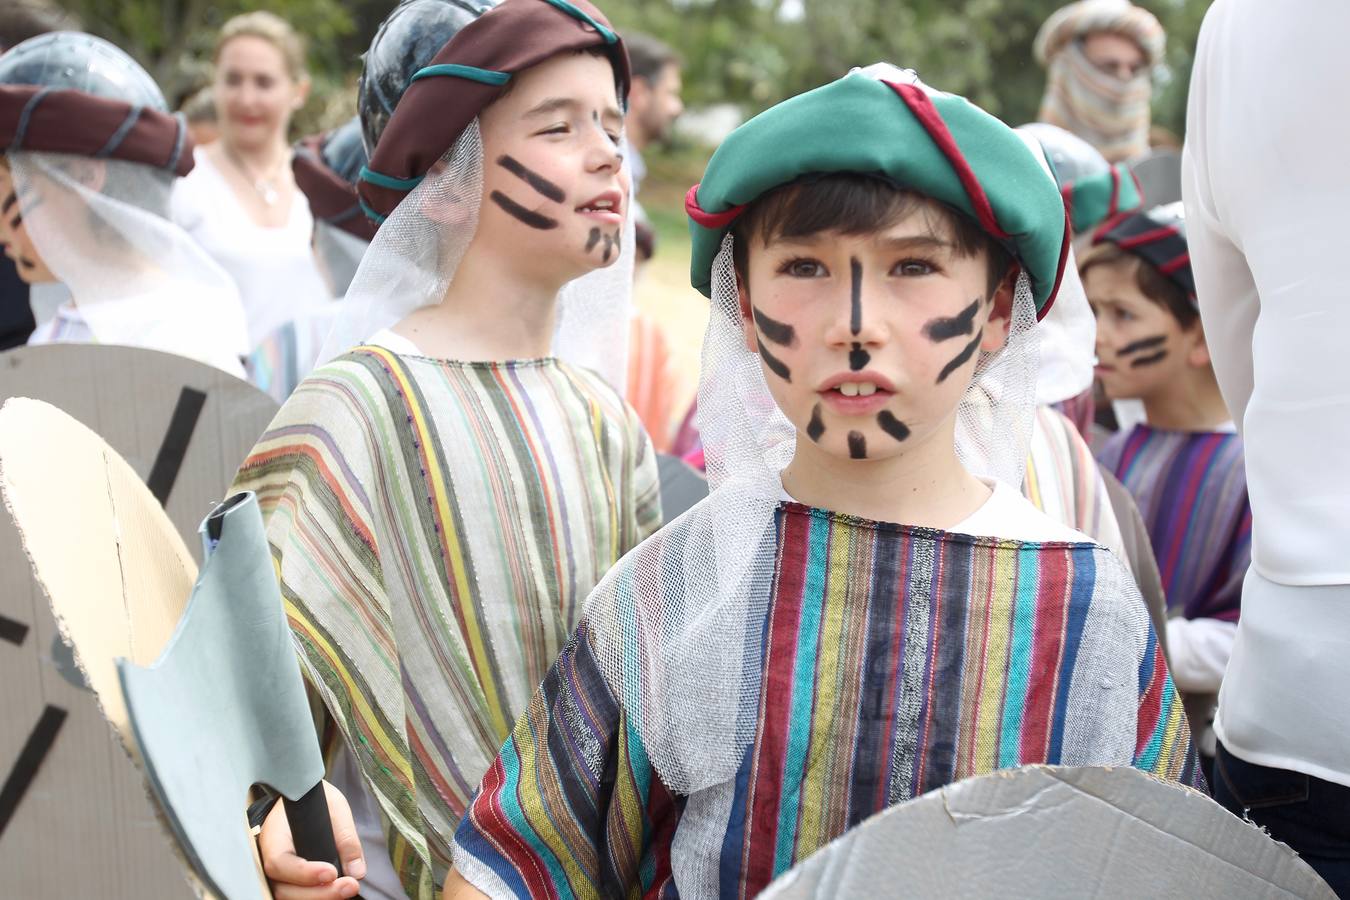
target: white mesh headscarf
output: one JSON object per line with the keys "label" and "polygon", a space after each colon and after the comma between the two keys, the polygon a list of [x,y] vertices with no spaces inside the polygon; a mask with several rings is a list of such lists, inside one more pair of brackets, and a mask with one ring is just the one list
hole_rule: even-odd
{"label": "white mesh headscarf", "polygon": [[[231,278],[180,228],[167,218],[173,175],[151,166],[119,159],[97,159],[43,152],[7,152],[24,226],[49,269],[69,290],[77,310],[97,343],[144,347],[190,357],[242,376],[241,358],[249,351],[243,308]],[[97,191],[73,178],[71,172],[98,166],[104,169]]]}
{"label": "white mesh headscarf", "polygon": [[[325,363],[423,307],[441,302],[475,233],[483,190],[483,152],[479,127],[476,119],[419,185],[410,192],[382,224],[361,261],[343,304],[341,313],[320,354],[319,363]],[[609,267],[595,270],[565,285],[560,293],[552,351],[567,362],[596,370],[622,392],[627,365],[627,333],[635,241],[633,215],[626,215],[619,259]]]}
{"label": "white mesh headscarf", "polygon": [[[733,237],[727,235],[712,266],[712,311],[705,336],[698,404],[711,495],[620,560],[589,598],[586,615],[600,669],[640,734],[652,762],[666,786],[684,796],[723,783],[734,774],[755,734],[763,665],[761,643],[775,563],[775,511],[782,493],[780,473],[795,453],[796,431],[772,400],[758,356],[745,347],[733,259]],[[1020,492],[1034,414],[1038,357],[1035,301],[1025,272],[1017,279],[1008,339],[1001,352],[981,354],[970,386],[957,412],[956,448],[959,459],[973,474],[1002,481]],[[894,81],[900,71],[888,66],[877,73]]]}

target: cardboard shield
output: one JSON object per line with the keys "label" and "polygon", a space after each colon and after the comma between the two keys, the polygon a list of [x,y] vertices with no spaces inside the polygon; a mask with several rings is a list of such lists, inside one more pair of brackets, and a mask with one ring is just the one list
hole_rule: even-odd
{"label": "cardboard shield", "polygon": [[[291,800],[322,804],[323,765],[255,497],[242,493],[216,508],[201,528],[206,562],[200,575],[169,520],[138,476],[94,433],[49,404],[15,397],[0,408],[0,488],[61,628],[110,725],[146,773],[182,853],[210,892],[228,898],[268,897],[246,824],[245,809],[253,784],[267,784]],[[326,852],[308,858],[333,857],[330,833]],[[327,806],[318,811],[327,826]]]}
{"label": "cardboard shield", "polygon": [[[19,897],[91,896],[116,900],[185,900],[192,894],[142,777],[110,732],[38,585],[7,511],[0,510],[0,870],[6,874],[4,894]],[[68,344],[21,348],[0,354],[0,403],[14,394],[40,398],[62,408],[100,434],[164,499],[177,536],[168,560],[184,554],[175,577],[166,579],[176,592],[179,612],[190,591],[199,547],[194,535],[202,518],[226,491],[238,465],[276,412],[276,403],[249,384],[194,361],[143,349]],[[71,529],[87,516],[87,502],[66,511]],[[59,460],[48,455],[43,461],[54,480],[64,477]],[[86,563],[83,559],[66,564],[74,571]]]}
{"label": "cardboard shield", "polygon": [[998,772],[954,783],[889,809],[861,824],[781,876],[760,896],[766,900],[801,900],[830,897],[908,898],[927,897],[1291,897],[1335,900],[1330,888],[1292,851],[1197,792],[1134,770],[1035,766]]}
{"label": "cardboard shield", "polygon": [[1129,167],[1138,181],[1144,198],[1146,209],[1176,202],[1182,200],[1181,185],[1181,155],[1178,151],[1169,149],[1158,149],[1130,163]]}

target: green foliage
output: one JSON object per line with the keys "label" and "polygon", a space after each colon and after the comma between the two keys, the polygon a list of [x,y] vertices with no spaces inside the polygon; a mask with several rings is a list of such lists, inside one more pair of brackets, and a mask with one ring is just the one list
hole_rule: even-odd
{"label": "green foliage", "polygon": [[[1039,26],[1064,0],[598,0],[618,28],[644,30],[672,44],[684,57],[685,100],[691,106],[732,101],[750,115],[784,98],[834,79],[852,67],[885,60],[916,69],[933,85],[963,94],[1014,125],[1035,118],[1045,77],[1032,58],[1030,45]],[[359,56],[395,0],[70,0],[65,5],[82,18],[88,29],[117,43],[147,66],[172,102],[207,81],[214,33],[230,15],[264,7],[294,23],[307,38],[316,94],[297,127],[333,125],[355,110],[351,88],[359,71]],[[1170,81],[1159,88],[1155,105],[1155,121],[1181,134],[1184,124],[1185,95],[1196,34],[1209,0],[1138,0],[1157,14],[1168,29]]]}

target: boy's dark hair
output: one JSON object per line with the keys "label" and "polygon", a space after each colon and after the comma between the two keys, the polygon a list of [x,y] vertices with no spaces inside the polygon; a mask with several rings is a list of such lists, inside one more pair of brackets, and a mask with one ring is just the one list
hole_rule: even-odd
{"label": "boy's dark hair", "polygon": [[629,55],[632,77],[643,79],[650,84],[656,81],[664,69],[669,65],[682,66],[682,59],[669,45],[647,34],[638,32],[627,32],[622,36]]}
{"label": "boy's dark hair", "polygon": [[743,283],[746,279],[749,244],[753,238],[765,244],[780,238],[802,238],[824,232],[859,235],[887,228],[917,213],[934,217],[947,225],[957,255],[967,258],[985,253],[987,264],[987,292],[992,297],[1014,262],[1013,254],[970,219],[918,193],[900,188],[882,178],[842,172],[784,185],[761,196],[737,219],[733,227],[735,270]]}
{"label": "boy's dark hair", "polygon": [[1188,329],[1199,320],[1199,314],[1184,288],[1146,260],[1121,248],[1113,243],[1105,242],[1093,246],[1079,262],[1080,276],[1085,279],[1090,268],[1099,266],[1124,267],[1133,266],[1136,284],[1144,296],[1170,313],[1183,329]]}

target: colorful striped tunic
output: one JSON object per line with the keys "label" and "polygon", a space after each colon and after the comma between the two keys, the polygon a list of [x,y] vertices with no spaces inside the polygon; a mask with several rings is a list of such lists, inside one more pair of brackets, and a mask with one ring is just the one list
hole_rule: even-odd
{"label": "colorful striped tunic", "polygon": [[500,363],[459,363],[359,347],[304,379],[239,471],[235,488],[258,492],[294,636],[308,677],[342,732],[386,821],[391,859],[407,893],[414,898],[433,898],[449,866],[449,841],[473,791],[577,622],[582,601],[611,565],[659,524],[659,494],[654,453],[634,414],[600,377],[553,359]]}
{"label": "colorful striped tunic", "polygon": [[1200,781],[1185,719],[1142,603],[1120,561],[1095,545],[998,540],[866,521],[787,503],[778,508],[772,596],[762,619],[749,626],[762,650],[754,737],[736,773],[724,783],[682,797],[666,787],[643,742],[643,712],[625,708],[597,663],[600,641],[587,619],[565,649],[494,763],[455,837],[455,868],[492,897],[751,897],[791,866],[873,813],[966,776],[1032,763],[1130,766],[1188,784]]}
{"label": "colorful striped tunic", "polygon": [[1241,440],[1235,432],[1178,432],[1138,425],[1107,440],[1098,457],[1130,491],[1147,526],[1170,610],[1187,618],[1238,619],[1241,588],[1250,562],[1251,518]]}

